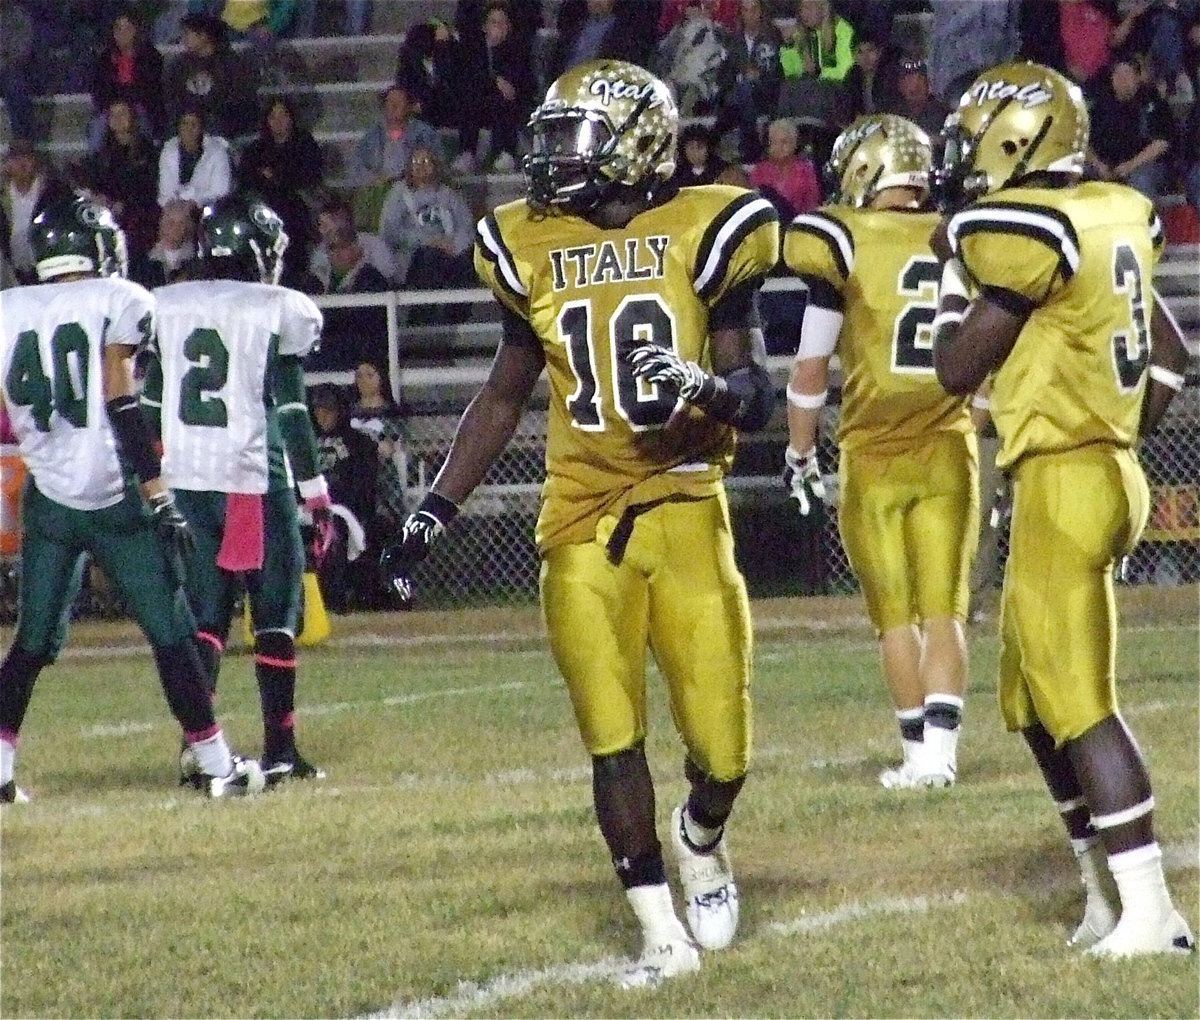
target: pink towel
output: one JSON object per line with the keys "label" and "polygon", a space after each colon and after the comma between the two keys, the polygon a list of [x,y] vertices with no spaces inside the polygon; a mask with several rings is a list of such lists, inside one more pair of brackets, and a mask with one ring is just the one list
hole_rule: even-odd
{"label": "pink towel", "polygon": [[229,493],[226,497],[226,509],[222,543],[217,556],[217,565],[223,569],[234,572],[262,569],[264,559],[264,527],[263,500],[261,494],[239,493]]}

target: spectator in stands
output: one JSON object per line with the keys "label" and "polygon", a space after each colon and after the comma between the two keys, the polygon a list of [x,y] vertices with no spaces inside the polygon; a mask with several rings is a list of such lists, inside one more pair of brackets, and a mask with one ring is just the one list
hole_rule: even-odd
{"label": "spectator in stands", "polygon": [[368,263],[382,278],[386,289],[391,289],[397,281],[394,260],[388,246],[377,234],[358,231],[355,226],[354,213],[349,202],[336,196],[329,196],[319,207],[316,220],[320,242],[312,253],[309,270],[321,287],[321,292],[329,293],[343,288],[343,279],[362,262]]}
{"label": "spectator in stands", "polygon": [[[395,183],[385,200],[381,214],[379,233],[394,254],[398,276],[409,289],[467,288],[477,286],[472,254],[475,219],[463,195],[448,183],[438,156],[431,148],[416,148],[412,153],[409,169],[404,179]],[[409,310],[409,325],[464,321],[470,315],[470,305],[459,304],[449,308],[415,306]]]}
{"label": "spectator in stands", "polygon": [[702,123],[696,122],[684,127],[680,132],[677,164],[672,183],[679,187],[718,183],[748,186],[748,179],[740,167],[734,167],[722,160],[717,153],[715,132]]}
{"label": "spectator in stands", "polygon": [[9,117],[10,137],[32,139],[37,135],[33,107],[34,87],[32,77],[32,62],[34,50],[34,27],[32,19],[16,0],[0,0],[0,95]]}
{"label": "spectator in stands", "polygon": [[655,72],[673,87],[681,117],[710,116],[716,111],[719,98],[728,88],[729,51],[733,40],[726,29],[715,22],[711,16],[717,0],[686,0],[683,17],[657,45],[653,61]]}
{"label": "spectator in stands", "polygon": [[1182,136],[1183,180],[1185,195],[1188,203],[1200,215],[1200,98],[1192,102]]}
{"label": "spectator in stands", "polygon": [[[531,77],[536,78],[535,57],[538,31],[543,27],[543,0],[502,0],[508,11],[511,27],[511,38],[530,71]],[[497,0],[457,0],[454,17],[454,25],[469,60],[480,56],[486,44],[484,29],[486,12]]]}
{"label": "spectator in stands", "polygon": [[369,548],[380,549],[397,536],[405,518],[407,478],[401,472],[401,465],[405,463],[406,433],[403,412],[391,397],[386,385],[386,373],[381,362],[362,360],[356,367],[354,375],[355,394],[349,414],[351,426],[371,439],[375,447],[376,461],[374,514],[367,529]]}
{"label": "spectator in stands", "polygon": [[[739,0],[711,0],[706,6],[709,17],[731,34],[739,30]],[[661,6],[661,12],[658,19],[658,38],[663,39],[687,17],[687,9],[694,0],[666,0]]]}
{"label": "spectator in stands", "polygon": [[279,39],[290,33],[297,13],[296,0],[225,0],[219,14],[233,40],[248,41],[253,75],[260,84],[277,84],[281,77]]}
{"label": "spectator in stands", "polygon": [[88,131],[89,150],[95,151],[100,145],[107,128],[112,101],[119,99],[125,101],[135,113],[145,135],[154,140],[163,138],[164,125],[162,104],[163,86],[163,62],[158,50],[145,35],[131,12],[123,11],[113,19],[108,43],[98,56],[92,87],[93,118]]}
{"label": "spectator in stands", "polygon": [[419,148],[429,150],[441,158],[443,149],[440,137],[432,126],[418,117],[416,99],[407,83],[397,82],[384,89],[379,98],[381,118],[365,131],[356,145],[353,156],[353,175],[358,186],[390,185],[406,175],[413,153]]}
{"label": "spectator in stands", "polygon": [[149,251],[140,257],[131,260],[130,278],[151,289],[184,279],[196,266],[196,232],[198,220],[198,209],[192,204],[182,199],[175,199],[165,204],[159,216],[157,239]]}
{"label": "spectator in stands", "polygon": [[1014,58],[1020,46],[1019,21],[1019,0],[930,0],[933,14],[929,59],[929,76],[934,95],[950,108],[956,107],[962,93],[980,71]]}
{"label": "spectator in stands", "polygon": [[850,23],[835,12],[830,0],[799,0],[795,30],[779,52],[783,78],[776,112],[781,115],[818,119],[827,122],[835,122],[841,101],[841,86],[854,61],[853,48],[854,31]]}
{"label": "spectator in stands", "polygon": [[[343,15],[340,24],[341,34],[348,37],[362,36],[370,34],[371,9],[371,0],[342,0]],[[331,7],[327,0],[297,0],[297,11],[293,26],[293,35],[299,38],[311,38],[317,34],[317,16],[318,4],[325,9]]]}
{"label": "spectator in stands", "polygon": [[750,185],[766,197],[779,211],[781,222],[788,223],[797,215],[817,207],[821,201],[821,190],[816,170],[811,159],[797,153],[799,136],[796,123],[788,118],[780,118],[769,124],[766,157],[751,168],[749,175]]}
{"label": "spectator in stands", "polygon": [[4,255],[20,284],[36,283],[33,253],[28,240],[28,229],[34,218],[45,209],[60,202],[70,201],[73,196],[72,189],[42,158],[30,140],[19,138],[10,141],[3,163],[3,192],[0,196],[0,202],[7,228],[0,240]]}
{"label": "spectator in stands", "polygon": [[737,127],[739,157],[743,163],[752,163],[762,156],[762,126],[771,119],[777,104],[782,73],[779,55],[783,40],[776,25],[767,15],[763,0],[740,0],[736,28],[729,36],[729,70],[733,77],[732,87],[725,93],[717,120],[715,134],[719,140],[729,128]]}
{"label": "spectator in stands", "polygon": [[1103,179],[1127,183],[1155,202],[1164,191],[1167,183],[1168,158],[1175,127],[1170,110],[1157,91],[1139,58],[1131,55],[1115,58],[1107,77],[1092,90],[1089,160],[1092,170]]}
{"label": "spectator in stands", "polygon": [[[374,510],[377,466],[376,445],[365,433],[350,427],[346,397],[339,386],[324,384],[314,388],[309,399],[317,445],[317,467],[326,480],[333,503],[346,509],[365,530],[371,526]],[[318,569],[321,590],[329,609],[336,613],[345,613],[358,602],[357,592],[367,593],[377,586],[374,575],[377,554],[361,555],[352,563],[348,561],[349,530],[346,521],[335,515],[334,523],[338,534],[333,547]]]}
{"label": "spectator in stands", "polygon": [[177,133],[164,143],[159,159],[158,188],[158,204],[164,206],[173,199],[181,198],[200,208],[232,192],[233,176],[229,143],[225,138],[207,133],[205,115],[200,109],[184,110],[177,120]]}
{"label": "spectator in stands", "polygon": [[918,59],[906,58],[900,63],[900,72],[897,82],[897,95],[885,112],[897,114],[917,124],[932,138],[938,137],[950,109],[933,95],[924,61]]}
{"label": "spectator in stands", "polygon": [[475,102],[475,97],[464,96],[463,69],[466,62],[463,45],[456,31],[440,18],[433,18],[408,27],[398,53],[395,80],[408,86],[424,120],[435,128],[457,127],[461,119],[460,112],[466,102]]}
{"label": "spectator in stands", "polygon": [[258,106],[255,80],[247,61],[229,47],[224,21],[207,14],[189,14],[182,19],[183,51],[168,64],[164,76],[164,101],[166,117],[173,125],[186,108],[204,112],[206,122],[217,135],[231,139],[252,130]]}
{"label": "spectator in stands", "polygon": [[[321,242],[313,255],[309,270],[321,294],[383,293],[393,288],[393,268],[390,250],[377,235],[357,232],[351,206],[341,198],[329,198],[317,214],[317,224]],[[383,363],[387,355],[387,317],[382,305],[358,308],[330,308],[324,310],[324,325],[319,349],[309,355],[305,365],[312,370],[342,370],[350,368],[363,359]]]}
{"label": "spectator in stands", "polygon": [[1057,0],[1020,0],[1018,21],[1021,41],[1019,52],[1020,58],[1050,67],[1063,74],[1067,73],[1061,26],[1061,3]]}
{"label": "spectator in stands", "polygon": [[649,58],[656,37],[655,28],[659,14],[659,5],[650,2],[618,3],[614,0],[565,0],[559,7],[557,16],[558,38],[551,61],[548,77],[555,78],[568,68],[593,59],[608,58],[628,61],[644,66]]}
{"label": "spectator in stands", "polygon": [[1118,0],[1059,0],[1059,26],[1066,73],[1079,84],[1087,84],[1100,72],[1109,69],[1114,52],[1123,49],[1146,5],[1142,3],[1133,4],[1124,16],[1120,13]]}
{"label": "spectator in stands", "polygon": [[510,173],[517,169],[519,137],[534,104],[536,84],[530,66],[528,49],[514,34],[514,28],[506,0],[492,0],[483,11],[484,48],[480,51],[464,48],[466,101],[461,104],[460,137],[464,157],[477,152],[481,130],[486,128],[490,134],[489,152],[481,153],[483,165],[492,173]]}
{"label": "spectator in stands", "polygon": [[105,128],[98,149],[84,158],[80,171],[81,183],[92,192],[96,200],[109,208],[125,233],[131,261],[145,255],[153,242],[158,225],[159,207],[156,201],[159,157],[157,146],[146,133],[128,100],[117,97],[108,104]]}
{"label": "spectator in stands", "polygon": [[290,241],[284,256],[284,278],[294,280],[307,266],[315,243],[312,208],[316,205],[323,180],[323,155],[310,131],[298,124],[293,104],[286,96],[275,96],[268,101],[258,136],[244,149],[238,165],[237,176],[242,185],[256,192],[282,219]]}
{"label": "spectator in stands", "polygon": [[901,63],[896,59],[891,47],[877,37],[864,34],[856,38],[854,50],[855,63],[844,80],[839,123],[847,125],[860,116],[884,111],[899,101],[897,86]]}

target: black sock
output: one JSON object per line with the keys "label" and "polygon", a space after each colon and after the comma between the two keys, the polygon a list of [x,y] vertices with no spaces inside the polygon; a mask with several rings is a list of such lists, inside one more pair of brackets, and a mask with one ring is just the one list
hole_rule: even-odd
{"label": "black sock", "polygon": [[255,670],[259,688],[264,732],[263,757],[272,760],[293,757],[296,751],[294,736],[294,700],[296,677],[296,660],[294,639],[282,631],[269,631],[256,635]]}
{"label": "black sock", "polygon": [[637,886],[666,884],[667,879],[663,856],[660,845],[632,858],[624,857],[613,857],[613,862],[616,873],[624,888],[628,889]]}
{"label": "black sock", "polygon": [[924,710],[924,719],[927,724],[943,729],[950,730],[958,729],[961,723],[962,715],[961,705],[955,702],[940,700],[936,695],[926,699]]}

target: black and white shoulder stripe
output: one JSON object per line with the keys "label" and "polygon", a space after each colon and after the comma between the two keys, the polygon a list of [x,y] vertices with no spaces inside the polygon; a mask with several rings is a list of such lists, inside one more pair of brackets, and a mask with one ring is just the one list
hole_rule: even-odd
{"label": "black and white shoulder stripe", "polygon": [[522,302],[528,298],[528,289],[521,280],[517,271],[515,259],[504,241],[494,214],[490,213],[477,224],[477,234],[480,250],[484,258],[495,266],[497,280],[514,299]]}
{"label": "black and white shoulder stripe", "polygon": [[852,235],[841,222],[834,217],[818,211],[796,215],[788,229],[811,235],[823,241],[828,247],[840,274],[844,279],[849,277],[855,262],[855,249]]}
{"label": "black and white shoulder stripe", "polygon": [[709,225],[700,241],[695,264],[693,288],[701,298],[708,298],[717,290],[727,274],[730,262],[743,240],[761,225],[778,219],[778,214],[771,203],[756,193],[747,193],[730,202]]}
{"label": "black and white shoulder stripe", "polygon": [[1078,236],[1069,218],[1061,212],[1048,206],[1020,203],[991,202],[965,210],[956,214],[949,225],[949,236],[953,251],[957,254],[963,239],[975,233],[990,232],[1023,236],[1038,240],[1057,253],[1063,278],[1070,279],[1077,270],[1080,261]]}

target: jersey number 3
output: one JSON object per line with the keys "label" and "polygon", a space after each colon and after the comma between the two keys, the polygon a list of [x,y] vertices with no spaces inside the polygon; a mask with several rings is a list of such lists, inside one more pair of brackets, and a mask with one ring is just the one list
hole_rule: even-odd
{"label": "jersey number 3", "polygon": [[1150,349],[1141,269],[1133,249],[1128,244],[1119,243],[1114,247],[1113,262],[1113,277],[1114,293],[1127,297],[1130,316],[1130,328],[1113,333],[1112,344],[1114,364],[1119,390],[1123,393],[1132,392],[1138,385],[1148,365]]}

